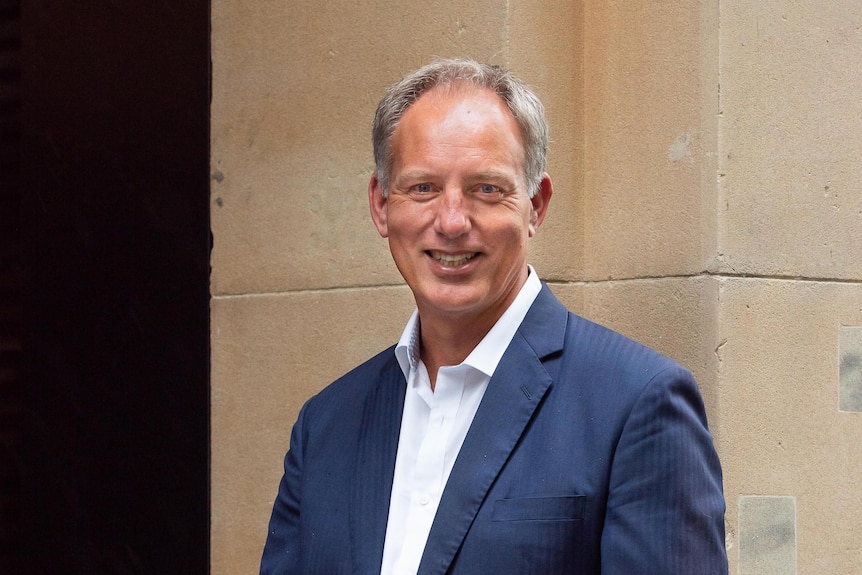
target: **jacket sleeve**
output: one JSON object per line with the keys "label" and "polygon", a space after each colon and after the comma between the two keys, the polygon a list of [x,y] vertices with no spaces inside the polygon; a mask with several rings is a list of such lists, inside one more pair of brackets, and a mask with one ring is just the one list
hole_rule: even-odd
{"label": "jacket sleeve", "polygon": [[303,438],[303,422],[306,408],[303,407],[291,434],[290,447],[284,459],[284,472],[273,507],[269,528],[260,566],[260,575],[301,575],[300,539],[300,505],[302,486]]}
{"label": "jacket sleeve", "polygon": [[728,567],[724,542],[724,502],[720,464],[708,429],[702,400],[696,384],[688,372],[679,366],[663,370],[647,384],[635,403],[623,429],[612,464],[605,522],[602,533],[601,550],[603,575],[655,574],[726,575]]}

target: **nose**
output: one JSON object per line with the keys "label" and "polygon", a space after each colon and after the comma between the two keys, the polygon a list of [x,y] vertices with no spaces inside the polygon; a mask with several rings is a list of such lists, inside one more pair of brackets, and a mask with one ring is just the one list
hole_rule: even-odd
{"label": "nose", "polygon": [[451,189],[446,189],[438,198],[437,212],[435,222],[435,231],[439,234],[448,239],[453,239],[461,236],[469,232],[471,227],[471,221],[463,192],[459,189],[453,188]]}

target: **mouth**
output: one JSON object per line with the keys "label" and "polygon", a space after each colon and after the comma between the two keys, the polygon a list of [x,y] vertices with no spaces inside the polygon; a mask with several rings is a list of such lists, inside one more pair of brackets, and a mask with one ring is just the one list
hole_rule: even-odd
{"label": "mouth", "polygon": [[464,265],[478,255],[478,252],[461,253],[457,254],[452,254],[436,251],[427,251],[426,253],[433,259],[446,267],[458,267]]}

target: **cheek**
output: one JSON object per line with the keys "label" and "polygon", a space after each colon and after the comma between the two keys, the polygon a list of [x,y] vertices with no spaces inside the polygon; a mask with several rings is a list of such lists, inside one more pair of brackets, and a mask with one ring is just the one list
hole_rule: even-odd
{"label": "cheek", "polygon": [[405,203],[400,203],[391,206],[387,214],[388,220],[388,226],[390,234],[398,234],[402,236],[418,235],[425,226],[424,222],[430,218],[429,211],[422,206]]}
{"label": "cheek", "polygon": [[512,247],[525,245],[527,239],[533,235],[534,231],[534,226],[530,223],[529,215],[522,212],[513,215],[505,220],[498,223],[495,230],[492,235],[501,243],[505,243]]}
{"label": "cheek", "polygon": [[403,243],[408,235],[409,237],[409,219],[403,217],[403,214],[390,212],[387,222],[387,230],[390,243]]}

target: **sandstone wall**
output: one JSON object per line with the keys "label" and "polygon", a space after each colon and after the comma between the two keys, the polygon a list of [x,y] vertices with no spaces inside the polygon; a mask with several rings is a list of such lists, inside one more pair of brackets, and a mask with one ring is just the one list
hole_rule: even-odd
{"label": "sandstone wall", "polygon": [[255,573],[293,419],[307,398],[340,374],[396,340],[412,308],[412,299],[368,217],[365,189],[372,167],[370,123],[376,103],[392,80],[435,57],[467,56],[509,66],[534,87],[547,106],[552,132],[550,171],[556,187],[550,213],[533,246],[532,262],[572,310],[624,332],[678,359],[696,373],[724,467],[731,574],[764,575],[791,573],[857,573],[862,560],[862,449],[862,213],[862,66],[862,6],[855,0],[780,2],[713,1],[664,3],[607,1],[453,0],[441,3],[383,0],[344,2],[213,0],[212,7],[213,96],[212,111],[212,573]]}

